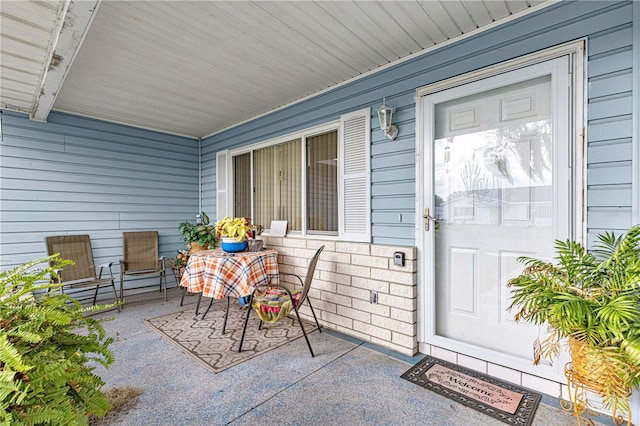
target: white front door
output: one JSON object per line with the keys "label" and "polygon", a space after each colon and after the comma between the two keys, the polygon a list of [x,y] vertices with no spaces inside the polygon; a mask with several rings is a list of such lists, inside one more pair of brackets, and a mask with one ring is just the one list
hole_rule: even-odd
{"label": "white front door", "polygon": [[[506,285],[508,280],[521,272],[523,267],[517,260],[518,256],[553,257],[554,238],[567,239],[570,235],[572,212],[569,129],[570,125],[569,57],[561,57],[441,91],[422,98],[424,147],[424,191],[422,213],[438,220],[425,219],[422,224],[426,289],[425,317],[428,325],[424,338],[427,343],[524,371],[532,371],[532,342],[546,330],[528,324],[516,323],[508,309],[510,291]],[[558,376],[558,367],[535,367],[537,372],[551,378]]]}

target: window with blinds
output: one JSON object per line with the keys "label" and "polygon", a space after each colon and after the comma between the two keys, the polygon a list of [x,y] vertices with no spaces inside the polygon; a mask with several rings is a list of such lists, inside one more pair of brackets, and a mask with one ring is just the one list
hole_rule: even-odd
{"label": "window with blinds", "polygon": [[254,164],[253,168],[254,178],[254,215],[244,217],[252,217],[255,224],[263,224],[266,229],[273,220],[286,220],[288,224],[288,229],[294,231],[302,231],[302,196],[301,192],[302,182],[300,156],[301,158],[301,140],[297,139],[253,151]]}
{"label": "window with blinds", "polygon": [[304,235],[336,236],[349,241],[371,241],[370,190],[370,108],[342,115],[340,121],[297,133],[288,137],[241,149],[235,152],[224,151],[217,153],[217,174],[218,213],[228,211],[231,216],[251,218],[251,223],[262,225],[267,231],[273,220],[287,220],[288,231]]}
{"label": "window with blinds", "polygon": [[336,130],[326,133],[306,138],[307,158],[307,215],[308,219],[307,228],[310,233],[338,235],[338,175],[337,140],[338,132]]}

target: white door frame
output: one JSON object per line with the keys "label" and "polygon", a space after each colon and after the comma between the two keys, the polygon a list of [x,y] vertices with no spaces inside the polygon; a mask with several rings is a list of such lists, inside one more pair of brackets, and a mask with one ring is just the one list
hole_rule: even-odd
{"label": "white door frame", "polygon": [[[575,213],[569,226],[572,237],[578,241],[583,241],[585,230],[584,210],[585,202],[584,177],[586,171],[585,156],[584,112],[585,107],[583,96],[585,89],[584,64],[585,40],[577,41],[539,52],[417,89],[416,94],[416,207],[415,227],[418,262],[417,311],[417,326],[419,349],[421,353],[430,353],[430,346],[427,342],[431,340],[435,333],[433,328],[434,320],[427,316],[435,313],[434,305],[435,301],[434,289],[427,284],[434,268],[425,259],[426,244],[431,244],[431,239],[425,235],[423,213],[426,173],[424,166],[425,157],[424,146],[428,135],[424,135],[425,122],[422,97],[444,90],[560,57],[569,56],[571,86],[577,89],[570,94],[574,111],[570,111],[569,135],[570,139],[569,167],[573,176],[573,189],[574,194],[572,206]],[[475,353],[477,357],[498,363],[506,356],[494,351],[487,351],[481,354]],[[551,371],[540,371],[540,375],[557,380],[559,376]],[[522,366],[523,370],[530,370],[531,364]],[[518,365],[513,356],[510,365]]]}

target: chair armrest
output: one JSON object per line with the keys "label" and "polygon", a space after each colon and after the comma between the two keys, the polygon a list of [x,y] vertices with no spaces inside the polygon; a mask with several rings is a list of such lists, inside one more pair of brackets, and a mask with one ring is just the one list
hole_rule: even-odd
{"label": "chair armrest", "polygon": [[105,267],[107,267],[109,270],[110,277],[113,277],[112,267],[114,263],[115,262],[109,262],[107,263],[95,266],[98,277],[98,278],[102,278],[102,274]]}
{"label": "chair armrest", "polygon": [[55,273],[57,280],[54,280],[54,277],[50,277],[51,281],[54,282],[56,281],[61,284],[63,280],[62,279],[63,268],[57,268],[52,271]]}
{"label": "chair armrest", "polygon": [[287,273],[279,272],[278,276],[293,276],[297,278],[299,280],[300,284],[300,285],[304,285],[304,281],[299,275],[291,273]]}

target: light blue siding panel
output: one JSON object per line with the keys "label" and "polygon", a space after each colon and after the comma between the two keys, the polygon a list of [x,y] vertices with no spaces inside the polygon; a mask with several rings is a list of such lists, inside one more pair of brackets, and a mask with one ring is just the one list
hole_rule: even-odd
{"label": "light blue siding panel", "polygon": [[620,185],[611,187],[607,186],[594,187],[587,190],[587,197],[589,206],[596,207],[608,207],[613,206],[626,207],[630,208],[632,196],[631,191],[631,185]]}
{"label": "light blue siding panel", "polygon": [[623,25],[615,28],[602,34],[591,37],[589,41],[589,50],[588,48],[589,55],[595,56],[608,51],[617,50],[629,46],[632,39],[632,23],[627,23]]}
{"label": "light blue siding panel", "polygon": [[400,151],[411,152],[415,155],[415,138],[399,138],[394,141],[391,141],[387,138],[383,136],[385,139],[371,145],[371,153],[372,157],[376,157],[382,155],[395,153]]}
{"label": "light blue siding panel", "polygon": [[[38,161],[27,161],[23,159],[13,161],[3,167],[3,177],[7,179],[23,179],[25,170],[31,170],[37,173],[37,179],[42,181],[59,182],[75,182],[85,185],[102,185],[105,178],[110,180],[110,186],[129,186],[157,188],[160,182],[164,189],[188,190],[193,184],[193,177],[167,175],[168,170],[158,170],[154,172],[143,173],[137,170],[127,171],[119,175],[115,174],[113,169],[109,169],[105,167],[86,167],[82,164],[75,167],[67,163],[57,169],[56,164]],[[40,164],[46,164],[41,169],[37,169]]]}
{"label": "light blue siding panel", "polygon": [[413,225],[407,224],[406,226],[390,224],[385,225],[373,225],[372,228],[375,229],[375,235],[378,237],[384,237],[391,238],[395,237],[400,239],[413,240],[415,232]]}
{"label": "light blue siding panel", "polygon": [[594,207],[587,210],[587,218],[590,228],[593,228],[609,230],[621,229],[625,230],[632,226],[631,213],[631,209],[627,207],[607,208]]}
{"label": "light blue siding panel", "polygon": [[594,121],[590,122],[587,129],[588,141],[603,141],[627,138],[631,138],[632,134],[632,118],[630,114],[623,117],[618,117],[610,119]]}
{"label": "light blue siding panel", "polygon": [[141,205],[153,205],[155,202],[162,211],[155,214],[162,214],[170,217],[173,212],[179,215],[184,215],[182,204],[186,201],[194,198],[195,194],[188,198],[171,202],[157,203],[157,199],[150,197],[141,200],[131,199],[121,199],[118,204],[114,203],[114,199],[107,203],[102,200],[96,200],[90,201],[84,200],[80,201],[76,200],[28,200],[24,201],[20,200],[14,200],[9,196],[3,198],[3,220],[7,220],[5,214],[9,212],[39,211],[46,212],[56,211],[77,212],[98,212],[102,213],[117,212],[136,212],[140,211]]}
{"label": "light blue siding panel", "polygon": [[632,51],[630,47],[627,50],[610,55],[604,55],[595,59],[589,60],[588,74],[589,78],[596,77],[606,74],[617,72],[621,69],[632,68]]}
{"label": "light blue siding panel", "polygon": [[386,196],[399,195],[411,195],[415,194],[415,181],[396,181],[392,182],[383,184],[373,184],[372,186],[371,195],[374,197]]}
{"label": "light blue siding panel", "polygon": [[610,163],[589,166],[587,173],[587,181],[589,186],[596,185],[602,185],[629,184],[631,181],[631,164],[629,160],[628,162]]}
{"label": "light blue siding panel", "polygon": [[394,197],[389,196],[385,197],[377,197],[373,198],[371,202],[371,206],[374,211],[379,210],[395,210],[414,211],[415,207],[415,198],[412,196],[396,196]]}
{"label": "light blue siding panel", "polygon": [[588,108],[588,120],[594,120],[611,117],[622,116],[628,115],[632,108],[632,92],[626,92],[626,93],[606,98],[600,98],[597,100],[590,102]]}
{"label": "light blue siding panel", "polygon": [[39,141],[45,142],[55,148],[63,146],[65,136],[62,134],[47,132],[41,129],[35,129],[28,127],[23,127],[17,126],[11,127],[12,120],[10,118],[4,122],[7,126],[3,133],[3,143],[10,143],[15,142],[19,145],[19,141],[28,140],[32,143]]}
{"label": "light blue siding panel", "polygon": [[588,85],[588,94],[592,99],[604,96],[613,95],[623,93],[630,93],[633,88],[633,76],[630,69],[625,69],[614,74],[609,74],[596,79],[590,79]]}
{"label": "light blue siding panel", "polygon": [[[41,181],[33,179],[7,179],[3,178],[2,188],[7,189],[31,191],[45,190],[51,192],[72,192],[77,194],[77,200],[82,201],[83,194],[88,193],[100,194],[104,196],[104,200],[111,200],[108,196],[124,194],[142,197],[153,197],[158,204],[164,203],[162,200],[170,194],[172,188],[168,188],[150,185],[145,186],[137,184],[126,186],[98,185],[88,185],[83,182],[65,182]],[[193,183],[197,188],[197,183]]]}
{"label": "light blue siding panel", "polygon": [[600,143],[596,142],[588,144],[587,154],[591,164],[625,161],[631,158],[632,150],[632,144],[631,139],[624,139]]}
{"label": "light blue siding panel", "polygon": [[415,225],[415,215],[413,211],[407,210],[397,210],[392,212],[388,211],[377,211],[373,212],[372,217],[372,222],[374,225],[381,224],[400,224],[406,226],[411,226]]}
{"label": "light blue siding panel", "polygon": [[414,151],[407,151],[405,152],[397,152],[379,156],[373,157],[371,162],[372,168],[376,169],[394,167],[415,163],[415,155]]}
{"label": "light blue siding panel", "polygon": [[411,180],[415,181],[415,168],[411,165],[405,165],[400,167],[388,168],[384,170],[374,170],[371,177],[372,179],[372,183],[375,184],[384,182],[388,182],[401,181]]}

